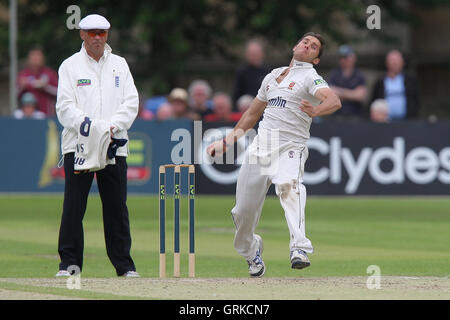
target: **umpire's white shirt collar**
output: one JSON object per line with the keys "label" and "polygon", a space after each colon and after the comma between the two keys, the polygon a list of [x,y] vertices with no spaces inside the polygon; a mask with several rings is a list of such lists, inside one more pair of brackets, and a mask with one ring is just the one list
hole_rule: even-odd
{"label": "umpire's white shirt collar", "polygon": [[[100,64],[102,64],[112,51],[112,49],[106,42],[103,55],[98,62]],[[86,50],[84,46],[84,40],[82,43],[80,52],[81,52],[87,57],[89,61],[92,61],[97,63],[97,61],[90,56],[89,55]]]}

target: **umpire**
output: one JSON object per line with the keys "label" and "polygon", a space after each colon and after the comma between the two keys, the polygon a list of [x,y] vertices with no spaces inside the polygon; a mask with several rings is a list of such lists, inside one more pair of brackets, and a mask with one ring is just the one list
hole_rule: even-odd
{"label": "umpire", "polygon": [[56,276],[69,276],[76,266],[82,271],[83,260],[84,238],[82,221],[85,213],[89,193],[95,173],[102,204],[105,242],[108,256],[116,270],[117,276],[139,277],[130,254],[131,244],[128,210],[126,205],[127,195],[127,166],[128,144],[117,149],[114,165],[108,165],[103,169],[96,172],[74,173],[74,155],[77,145],[77,134],[81,124],[85,118],[104,120],[110,122],[111,138],[128,139],[127,131],[131,126],[138,113],[138,94],[127,63],[124,58],[111,53],[111,47],[106,43],[111,24],[102,16],[93,13],[82,19],[79,24],[82,43],[81,50],[65,60],[59,68],[59,80],[57,96],[56,111],[59,122],[64,126],[61,147],[64,158],[65,186],[63,210],[59,234],[58,249],[61,261]]}

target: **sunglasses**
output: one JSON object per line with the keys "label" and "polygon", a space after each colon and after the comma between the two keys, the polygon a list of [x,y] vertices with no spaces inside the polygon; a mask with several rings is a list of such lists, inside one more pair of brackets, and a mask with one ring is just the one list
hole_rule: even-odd
{"label": "sunglasses", "polygon": [[97,35],[101,37],[104,37],[107,33],[107,31],[105,30],[87,30],[87,34],[91,37],[93,38],[97,36]]}

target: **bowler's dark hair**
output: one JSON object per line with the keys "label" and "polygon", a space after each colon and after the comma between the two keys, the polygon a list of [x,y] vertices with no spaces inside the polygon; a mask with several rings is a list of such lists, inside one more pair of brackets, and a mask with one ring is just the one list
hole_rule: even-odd
{"label": "bowler's dark hair", "polygon": [[298,43],[302,41],[305,37],[310,36],[312,36],[318,39],[321,45],[320,46],[318,57],[319,58],[321,57],[325,47],[325,43],[324,39],[320,34],[313,32],[308,32],[304,34],[298,42]]}

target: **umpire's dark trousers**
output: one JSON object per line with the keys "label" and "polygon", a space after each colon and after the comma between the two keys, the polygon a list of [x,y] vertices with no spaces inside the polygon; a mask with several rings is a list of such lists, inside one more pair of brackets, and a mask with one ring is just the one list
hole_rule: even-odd
{"label": "umpire's dark trousers", "polygon": [[[117,275],[122,275],[128,271],[136,271],[134,263],[130,255],[131,241],[128,212],[126,204],[127,196],[127,167],[126,158],[117,156],[115,165],[109,165],[96,173],[98,187],[102,203],[105,242],[108,256],[116,270]],[[84,237],[82,221],[86,210],[88,196],[94,176],[94,172],[74,174],[74,153],[69,153],[64,156],[65,186],[63,209],[59,235],[58,250],[61,261],[58,270],[65,270],[72,265],[77,265],[82,271],[83,261]]]}

